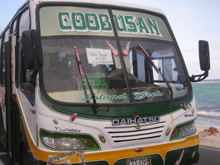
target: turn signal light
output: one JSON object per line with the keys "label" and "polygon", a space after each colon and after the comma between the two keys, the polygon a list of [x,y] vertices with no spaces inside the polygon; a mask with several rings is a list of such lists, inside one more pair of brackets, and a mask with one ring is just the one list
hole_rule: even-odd
{"label": "turn signal light", "polygon": [[100,133],[99,138],[104,144],[106,141],[106,140],[103,135],[102,136]]}

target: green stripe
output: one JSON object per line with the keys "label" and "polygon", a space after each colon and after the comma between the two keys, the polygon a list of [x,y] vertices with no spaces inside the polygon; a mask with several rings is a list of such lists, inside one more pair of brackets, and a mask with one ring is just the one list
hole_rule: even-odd
{"label": "green stripe", "polygon": [[42,100],[51,110],[67,115],[72,115],[76,112],[79,117],[94,119],[103,119],[101,120],[118,119],[128,117],[132,117],[137,114],[138,115],[142,117],[155,116],[161,116],[176,111],[181,108],[180,104],[184,105],[182,104],[188,103],[192,101],[192,93],[191,95],[185,99],[178,101],[173,101],[172,105],[171,106],[168,102],[162,103],[143,104],[137,105],[123,105],[125,106],[119,105],[100,107],[98,105],[99,115],[95,114],[94,113],[93,108],[90,106],[83,106],[71,105],[73,106],[67,105],[59,105],[58,103],[54,103],[50,101],[45,97],[41,94]]}

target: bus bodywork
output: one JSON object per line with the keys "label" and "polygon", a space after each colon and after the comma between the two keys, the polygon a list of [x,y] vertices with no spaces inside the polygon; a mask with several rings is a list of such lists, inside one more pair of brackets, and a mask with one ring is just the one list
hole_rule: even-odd
{"label": "bus bodywork", "polygon": [[[13,161],[22,164],[99,164],[103,165],[108,164],[142,164],[146,165],[163,164],[193,164],[199,160],[199,141],[194,122],[197,116],[191,83],[179,48],[166,18],[160,10],[151,8],[106,2],[70,1],[35,0],[26,3],[17,13],[1,36],[1,139],[8,151],[12,153]],[[208,65],[201,70],[209,70]]]}

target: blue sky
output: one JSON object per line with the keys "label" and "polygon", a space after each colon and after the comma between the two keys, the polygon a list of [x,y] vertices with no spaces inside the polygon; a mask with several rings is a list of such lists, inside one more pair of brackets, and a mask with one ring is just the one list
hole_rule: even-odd
{"label": "blue sky", "polygon": [[[220,0],[183,0],[179,1],[175,0],[114,0],[111,1],[119,1],[125,3],[138,3],[136,4],[159,8],[164,11],[167,17],[179,45],[188,69],[189,75],[195,74],[194,75],[202,73],[200,70],[198,54],[198,40],[205,40],[209,41],[210,52],[211,56],[211,68],[208,79],[220,79],[220,31]],[[22,6],[27,0],[2,0],[0,7],[0,13],[1,17],[0,22],[0,31],[2,31],[14,15],[18,8]]]}

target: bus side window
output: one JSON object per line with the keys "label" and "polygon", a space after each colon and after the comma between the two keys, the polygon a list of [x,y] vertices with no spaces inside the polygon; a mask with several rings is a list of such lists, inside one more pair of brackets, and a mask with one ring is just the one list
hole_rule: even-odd
{"label": "bus side window", "polygon": [[2,50],[1,65],[1,86],[5,86],[5,45],[3,42]]}
{"label": "bus side window", "polygon": [[25,65],[24,59],[24,55],[22,41],[22,32],[30,29],[30,15],[29,10],[27,10],[22,13],[22,14],[19,21],[19,53],[20,69],[20,75],[21,89],[22,91],[26,96],[33,106],[34,102],[34,93],[35,89],[33,84],[30,83],[32,72],[33,74],[33,70],[27,69],[27,67]]}
{"label": "bus side window", "polygon": [[3,41],[1,53],[2,53],[1,56],[1,85],[4,86],[5,86],[5,56],[6,54],[5,43],[9,41],[9,29],[5,32],[4,36],[4,40]]}
{"label": "bus side window", "polygon": [[[0,38],[0,69],[2,65],[1,63],[3,62],[1,62],[2,60],[1,61],[2,57],[2,38]],[[2,79],[1,77],[2,75],[2,71],[1,73],[2,69],[1,68],[0,73],[0,81]]]}

